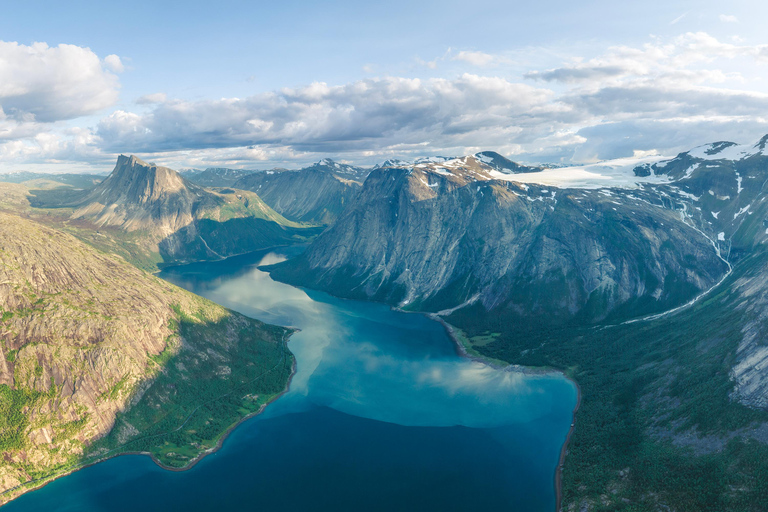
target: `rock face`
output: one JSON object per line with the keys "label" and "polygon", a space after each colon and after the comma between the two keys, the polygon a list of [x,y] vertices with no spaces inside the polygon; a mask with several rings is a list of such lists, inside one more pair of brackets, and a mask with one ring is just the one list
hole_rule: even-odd
{"label": "rock face", "polygon": [[440,311],[476,301],[483,309],[514,318],[534,319],[545,322],[577,320],[596,323],[613,315],[622,317],[659,311],[678,305],[713,285],[728,269],[708,238],[681,221],[679,213],[649,203],[629,192],[598,190],[560,190],[493,179],[495,170],[474,156],[445,162],[417,164],[411,169],[378,169],[369,176],[358,198],[329,230],[319,237],[301,257],[274,267],[274,277],[355,298],[370,298],[412,309]]}
{"label": "rock face", "polygon": [[358,193],[368,171],[364,169],[337,163],[329,159],[325,159],[309,167],[295,171],[280,170],[256,172],[235,182],[234,187],[255,192],[277,212],[294,221],[321,224],[332,224],[343,210]]}
{"label": "rock face", "polygon": [[174,262],[218,258],[302,240],[310,234],[294,223],[287,220],[264,203],[259,196],[251,192],[228,189],[207,189],[187,181],[175,171],[168,168],[146,163],[134,156],[120,155],[114,170],[106,179],[85,195],[71,200],[74,209],[72,219],[84,221],[97,227],[115,228],[130,233],[135,233],[134,237],[160,254],[166,262]]}
{"label": "rock face", "polygon": [[737,294],[734,307],[743,312],[742,339],[739,344],[737,352],[737,360],[731,372],[731,378],[735,384],[731,397],[751,407],[768,408],[768,345],[766,341],[768,334],[768,258],[762,257],[763,261],[735,283],[734,289]]}
{"label": "rock face", "polygon": [[148,164],[134,156],[121,155],[112,173],[89,193],[71,216],[76,219],[85,218],[100,226],[117,226],[127,231],[149,230],[166,236],[190,224],[203,210],[212,209],[219,205],[217,198],[208,193],[203,189],[186,181],[177,173],[169,168]]}
{"label": "rock face", "polygon": [[[145,396],[157,396],[151,385],[171,359],[185,360],[189,382],[214,382],[218,378],[189,363],[202,353],[206,359],[214,355],[221,366],[237,364],[245,332],[252,349],[277,343],[288,331],[243,317],[141,271],[117,258],[97,251],[69,235],[22,218],[0,213],[0,425],[0,503],[9,499],[6,491],[78,460],[94,441],[105,436],[115,427],[117,415],[140,405]],[[216,325],[231,336],[181,336],[185,317],[202,325]],[[177,395],[164,394],[164,406],[174,408]],[[290,370],[275,376],[284,388]]]}

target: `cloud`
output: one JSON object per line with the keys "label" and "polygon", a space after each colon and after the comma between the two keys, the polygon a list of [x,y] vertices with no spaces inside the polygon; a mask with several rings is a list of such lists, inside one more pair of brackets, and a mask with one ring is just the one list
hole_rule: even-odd
{"label": "cloud", "polygon": [[108,69],[117,73],[122,73],[124,70],[124,66],[119,56],[115,55],[116,54],[111,54],[104,58],[104,64]]}
{"label": "cloud", "polygon": [[685,18],[688,14],[688,12],[686,12],[676,18],[670,22],[670,25],[674,25],[678,23]]}
{"label": "cloud", "polygon": [[563,68],[559,68],[546,71],[534,71],[525,74],[525,78],[550,82],[559,82],[570,83],[584,81],[601,80],[605,78],[616,77],[627,74],[628,70],[623,67],[616,65],[598,65],[588,66],[578,66]]}
{"label": "cloud", "polygon": [[734,15],[730,15],[720,14],[719,17],[720,21],[726,23],[734,23],[738,22],[738,18]]}
{"label": "cloud", "polygon": [[[234,166],[247,168],[281,166],[294,167],[329,156],[366,164],[392,157],[407,158],[436,154],[453,155],[492,149],[526,162],[574,162],[644,154],[672,154],[709,141],[728,139],[747,143],[768,132],[768,98],[762,82],[762,64],[768,63],[768,45],[748,45],[736,40],[723,41],[699,31],[668,38],[653,38],[639,46],[613,46],[597,56],[567,55],[560,67],[536,69],[516,78],[467,73],[447,78],[376,77],[333,86],[320,82],[238,98],[183,100],[168,98],[162,93],[147,94],[136,100],[137,110],[126,107],[110,112],[90,129],[61,129],[63,105],[28,99],[32,87],[10,87],[27,83],[15,76],[8,82],[0,82],[0,166],[13,162],[94,162],[101,166],[118,153],[135,152],[176,167]],[[454,60],[469,64],[491,66],[503,59],[483,52],[449,50],[433,62]],[[90,58],[107,87],[96,88],[93,97],[106,90],[117,94],[117,79],[89,49],[73,47]],[[50,83],[38,96],[68,99],[64,91],[50,92]],[[25,98],[26,108],[6,103],[4,98]],[[86,108],[87,102],[72,112],[90,112],[105,100]],[[530,49],[534,53],[552,55],[552,49]],[[48,104],[45,117],[33,109]],[[87,89],[91,83],[72,82]]]}
{"label": "cloud", "polygon": [[143,105],[147,105],[160,103],[164,103],[167,99],[167,95],[164,93],[152,93],[154,94],[149,94],[139,97],[136,101],[137,104]]}
{"label": "cloud", "polygon": [[[551,82],[573,83],[578,82],[603,82],[607,79],[618,79],[628,77],[639,77],[680,74],[680,71],[698,64],[711,62],[717,59],[749,58],[763,63],[768,62],[768,45],[759,45],[753,46],[724,43],[705,33],[685,33],[667,42],[657,42],[644,45],[639,48],[623,46],[612,47],[602,56],[574,64],[544,71],[533,71],[523,75],[529,79]],[[707,77],[712,76],[712,72],[706,72],[701,75]]]}
{"label": "cloud", "polygon": [[105,66],[114,67],[120,58],[105,60],[103,64],[97,55],[89,49],[67,44],[51,47],[44,43],[34,43],[30,46],[0,41],[0,105],[6,118],[14,120],[19,123],[47,123],[75,118],[95,113],[114,104],[118,99],[119,84],[116,76],[106,70]]}
{"label": "cloud", "polygon": [[418,144],[427,140],[439,145],[473,145],[495,143],[509,144],[513,139],[525,139],[542,130],[549,132],[558,122],[557,118],[569,119],[568,107],[554,103],[552,91],[499,78],[465,74],[452,80],[442,79],[421,80],[392,77],[362,80],[339,86],[316,83],[300,88],[289,88],[241,99],[236,98],[198,101],[166,101],[142,115],[120,110],[103,119],[95,131],[108,151],[164,151],[223,148],[264,145],[286,146],[295,151],[337,152],[375,150],[399,144]]}
{"label": "cloud", "polygon": [[453,57],[453,60],[463,61],[475,66],[486,66],[494,62],[497,59],[492,55],[478,51],[461,51]]}

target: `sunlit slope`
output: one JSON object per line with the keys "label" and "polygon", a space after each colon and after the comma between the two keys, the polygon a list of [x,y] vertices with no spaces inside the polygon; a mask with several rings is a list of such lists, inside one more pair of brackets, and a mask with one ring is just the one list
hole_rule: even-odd
{"label": "sunlit slope", "polygon": [[[143,272],[113,256],[99,252],[69,235],[16,216],[0,214],[0,454],[0,503],[45,479],[102,456],[137,450],[150,452],[164,464],[180,467],[216,444],[216,440],[235,422],[253,412],[286,387],[293,361],[284,344],[290,331],[246,318]],[[189,429],[173,431],[185,422]]]}

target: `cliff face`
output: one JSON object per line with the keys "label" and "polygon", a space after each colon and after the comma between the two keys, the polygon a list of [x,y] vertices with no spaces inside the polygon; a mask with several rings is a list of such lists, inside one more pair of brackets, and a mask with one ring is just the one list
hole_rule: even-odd
{"label": "cliff face", "polygon": [[[118,258],[101,253],[66,234],[24,219],[0,212],[0,454],[0,504],[13,495],[3,492],[47,475],[84,457],[92,443],[114,430],[118,413],[158,409],[140,409],[146,400],[156,400],[169,410],[174,409],[182,398],[185,379],[191,383],[216,383],[224,388],[235,385],[234,374],[216,373],[218,367],[236,367],[244,359],[240,350],[246,343],[254,353],[252,361],[273,365],[277,360],[270,347],[280,345],[287,331],[250,320],[138,270]],[[156,390],[153,383],[168,372],[166,365],[184,361],[184,374],[171,395],[167,389]],[[193,335],[187,325],[218,326],[216,336]],[[140,434],[135,427],[121,424],[123,442]],[[279,389],[285,386],[291,369],[282,368],[276,375]],[[200,358],[216,360],[213,369],[205,366]],[[147,415],[139,411],[135,424]]]}
{"label": "cliff face", "polygon": [[252,174],[237,181],[234,187],[254,191],[277,212],[294,221],[321,224],[332,224],[344,209],[353,199],[359,191],[367,172],[362,169],[335,163],[329,160],[324,160],[312,166],[296,171],[265,171]]}
{"label": "cliff face", "polygon": [[89,193],[72,215],[73,218],[85,218],[100,226],[118,226],[128,231],[147,230],[164,235],[168,235],[189,224],[198,216],[201,210],[215,208],[219,202],[202,188],[188,182],[172,169],[148,164],[134,156],[121,155],[112,173]]}
{"label": "cliff face", "polygon": [[323,289],[344,296],[374,299],[413,309],[439,311],[476,302],[486,311],[545,322],[581,321],[598,322],[612,315],[629,316],[663,310],[680,304],[716,283],[728,268],[707,236],[682,222],[679,213],[653,204],[627,190],[564,190],[497,180],[499,171],[475,156],[445,162],[418,164],[409,169],[377,169],[368,178],[360,194],[342,216],[297,259],[275,266],[273,274],[279,279]]}

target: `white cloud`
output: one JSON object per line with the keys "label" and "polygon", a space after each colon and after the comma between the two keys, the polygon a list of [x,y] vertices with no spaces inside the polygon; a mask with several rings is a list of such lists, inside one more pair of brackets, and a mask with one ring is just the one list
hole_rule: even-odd
{"label": "white cloud", "polygon": [[[694,65],[711,62],[717,59],[749,58],[763,63],[768,62],[768,45],[739,45],[722,42],[704,32],[683,34],[667,42],[658,41],[644,45],[639,48],[623,46],[612,47],[602,56],[562,67],[543,71],[534,71],[526,74],[527,78],[544,81],[569,83],[586,82],[604,83],[608,79],[622,79],[627,77],[664,76],[680,76],[681,71],[690,69]],[[706,68],[699,70],[699,76],[706,80],[716,75],[717,69]],[[689,71],[685,71],[690,77],[694,76]]]}
{"label": "white cloud", "polygon": [[726,23],[734,23],[738,22],[738,18],[734,15],[730,15],[720,14],[719,17],[720,21]]}
{"label": "white cloud", "polygon": [[678,23],[684,19],[688,14],[688,12],[686,12],[676,18],[670,22],[670,25],[674,25]]}
{"label": "white cloud", "polygon": [[117,73],[120,73],[124,71],[124,66],[119,56],[115,55],[116,54],[111,54],[104,58],[104,63],[107,68]]}
{"label": "white cloud", "polygon": [[30,46],[0,41],[0,105],[6,117],[20,123],[40,122],[44,123],[70,119],[95,113],[114,104],[118,97],[119,84],[116,76],[106,71],[97,55],[89,49],[67,44],[51,47],[44,43],[34,43]]}
{"label": "white cloud", "polygon": [[453,57],[453,60],[463,61],[475,66],[486,66],[492,63],[496,60],[494,56],[480,51],[461,51]]}
{"label": "white cloud", "polygon": [[163,103],[167,100],[167,95],[164,93],[158,92],[160,93],[155,93],[149,94],[139,97],[136,101],[137,104],[144,105]]}
{"label": "white cloud", "polygon": [[[687,33],[671,38],[653,38],[640,46],[615,46],[596,56],[568,55],[560,67],[533,70],[524,76],[532,81],[467,73],[449,78],[371,78],[334,86],[320,82],[240,98],[188,101],[169,99],[162,93],[144,95],[135,102],[146,107],[132,112],[128,107],[111,112],[90,130],[63,131],[48,121],[65,118],[49,114],[45,123],[31,107],[6,109],[3,97],[24,97],[23,88],[12,89],[3,81],[0,87],[0,156],[3,162],[91,161],[102,165],[116,153],[136,152],[175,167],[204,167],[210,165],[244,167],[297,166],[329,155],[363,164],[392,157],[408,158],[433,154],[453,155],[492,149],[524,161],[577,161],[656,153],[671,154],[712,140],[752,141],[768,131],[768,98],[762,80],[761,65],[768,62],[768,45],[745,45],[742,41],[726,42],[704,33]],[[486,66],[503,62],[502,56],[450,49],[431,63],[452,60]],[[100,73],[113,81],[116,96],[116,78],[99,67]],[[530,50],[552,56],[551,49]]]}
{"label": "white cloud", "polygon": [[295,151],[348,152],[377,150],[399,144],[416,144],[426,141],[445,147],[485,144],[508,144],[514,139],[528,139],[543,130],[548,133],[559,123],[557,118],[568,118],[568,107],[552,101],[553,93],[548,90],[499,78],[464,74],[453,80],[441,79],[422,80],[391,77],[363,80],[339,86],[316,83],[303,87],[262,94],[243,99],[237,98],[191,102],[169,101],[158,105],[145,115],[118,111],[103,119],[96,131],[108,151],[160,151],[225,148],[260,145],[287,146]]}

